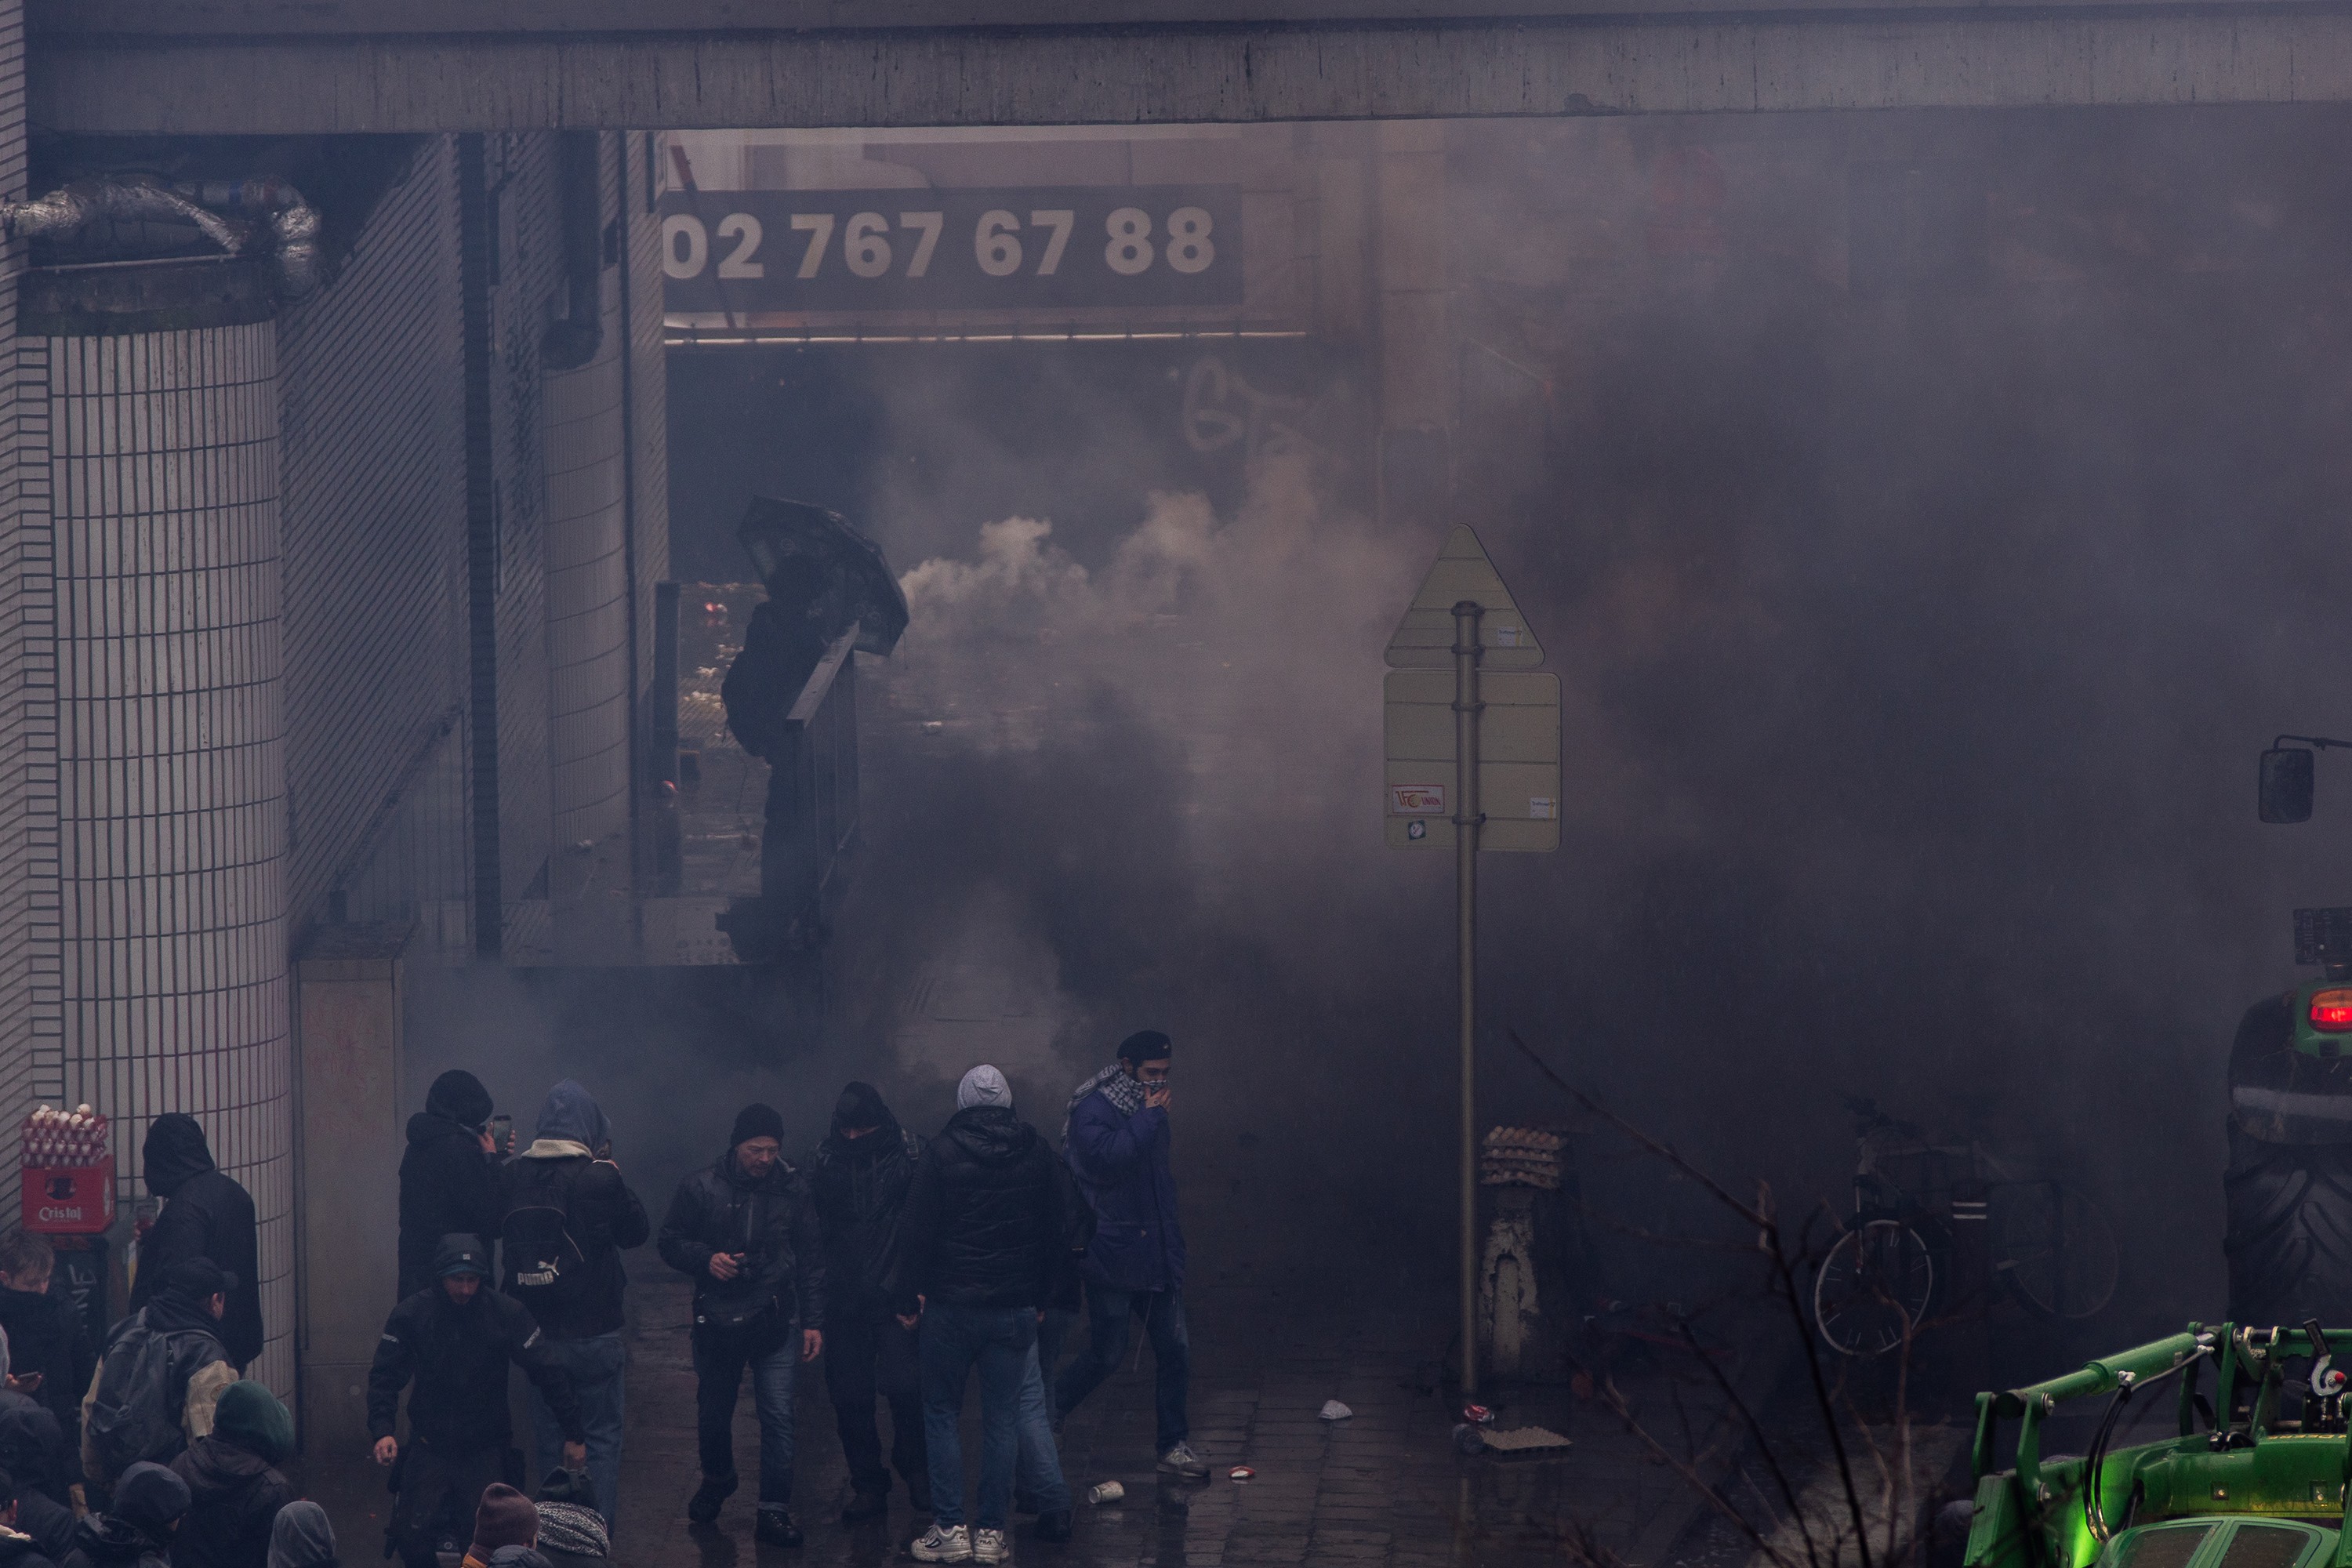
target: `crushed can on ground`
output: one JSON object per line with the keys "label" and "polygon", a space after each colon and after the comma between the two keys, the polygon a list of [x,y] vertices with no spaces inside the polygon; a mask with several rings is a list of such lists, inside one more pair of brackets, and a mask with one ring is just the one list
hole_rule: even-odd
{"label": "crushed can on ground", "polygon": [[1097,1506],[1122,1500],[1126,1495],[1123,1484],[1117,1480],[1109,1480],[1098,1484],[1092,1488],[1087,1495],[1090,1502]]}

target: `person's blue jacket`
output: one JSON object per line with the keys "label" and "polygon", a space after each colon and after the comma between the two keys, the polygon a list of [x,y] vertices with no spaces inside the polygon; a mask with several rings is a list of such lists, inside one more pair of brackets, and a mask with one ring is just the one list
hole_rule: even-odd
{"label": "person's blue jacket", "polygon": [[1187,1258],[1170,1160],[1172,1131],[1164,1109],[1147,1108],[1125,1116],[1099,1091],[1087,1097],[1070,1115],[1066,1157],[1082,1192],[1097,1215],[1097,1228],[1081,1269],[1087,1279],[1118,1290],[1180,1289]]}

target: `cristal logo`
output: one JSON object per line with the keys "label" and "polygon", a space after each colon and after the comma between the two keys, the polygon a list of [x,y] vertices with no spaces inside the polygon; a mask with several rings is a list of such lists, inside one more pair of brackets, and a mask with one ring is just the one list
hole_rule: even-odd
{"label": "cristal logo", "polygon": [[84,1216],[84,1210],[79,1205],[54,1208],[44,1205],[38,1211],[38,1218],[47,1222],[80,1221]]}

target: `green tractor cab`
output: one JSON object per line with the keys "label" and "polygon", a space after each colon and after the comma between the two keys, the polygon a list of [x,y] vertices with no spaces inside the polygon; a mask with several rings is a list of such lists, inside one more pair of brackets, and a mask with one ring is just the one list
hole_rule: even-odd
{"label": "green tractor cab", "polygon": [[[2290,1329],[2200,1326],[2030,1387],[1980,1394],[1971,1462],[1977,1488],[1964,1562],[1971,1568],[2352,1568],[2346,1510],[2352,1447],[2346,1422],[2347,1377],[2335,1357],[2352,1359],[2352,1330],[2327,1330],[2315,1323]],[[2113,1449],[2106,1443],[2126,1403],[2166,1379],[2177,1379],[2178,1436]],[[2110,1405],[2086,1455],[2043,1460],[2041,1451],[2043,1422],[2064,1402],[2104,1396]],[[2012,1468],[1994,1469],[1999,1429],[2008,1420],[2019,1421]],[[2217,1387],[2210,1405],[2199,1390],[2207,1361],[2215,1365]],[[2292,1364],[2300,1414],[2281,1415]]]}

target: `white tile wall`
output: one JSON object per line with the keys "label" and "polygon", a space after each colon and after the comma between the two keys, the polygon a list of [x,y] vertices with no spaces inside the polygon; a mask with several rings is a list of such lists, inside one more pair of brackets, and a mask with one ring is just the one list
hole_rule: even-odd
{"label": "white tile wall", "polygon": [[[556,845],[604,839],[626,828],[629,803],[629,667],[622,365],[630,346],[621,311],[618,268],[604,272],[603,343],[595,360],[575,371],[550,374],[545,382],[547,490],[546,529],[548,645],[551,680],[550,758]],[[614,140],[602,138],[611,165]]]}
{"label": "white tile wall", "polygon": [[269,1339],[255,1374],[290,1396],[293,1373],[286,782],[280,645],[281,587],[277,327],[253,326],[46,342],[49,472],[55,555],[63,1091],[117,1118],[123,1200],[139,1194],[136,1149],[154,1114],[178,1109],[199,1118],[221,1165],[253,1193],[260,1224],[262,1306]]}

